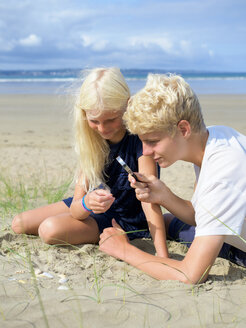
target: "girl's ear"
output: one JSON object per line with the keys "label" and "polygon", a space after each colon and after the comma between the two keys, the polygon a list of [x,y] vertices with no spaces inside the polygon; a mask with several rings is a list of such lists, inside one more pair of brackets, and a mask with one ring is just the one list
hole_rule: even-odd
{"label": "girl's ear", "polygon": [[182,136],[186,138],[190,136],[191,134],[191,127],[189,122],[185,120],[182,120],[178,122],[177,127],[180,132],[182,135]]}

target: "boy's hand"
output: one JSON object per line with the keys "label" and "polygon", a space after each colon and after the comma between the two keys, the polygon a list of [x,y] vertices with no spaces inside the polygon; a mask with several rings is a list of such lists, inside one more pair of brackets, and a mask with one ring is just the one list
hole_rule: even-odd
{"label": "boy's hand", "polygon": [[112,227],[107,228],[102,231],[104,232],[100,235],[99,248],[100,250],[116,258],[123,259],[126,251],[127,246],[130,245],[129,242],[127,235],[125,234],[123,229],[116,223],[115,219],[112,219]]}
{"label": "boy's hand", "polygon": [[139,173],[135,173],[141,182],[137,182],[130,174],[128,177],[128,179],[130,182],[131,187],[135,189],[137,199],[140,201],[149,203],[153,203],[161,205],[162,204],[162,200],[165,199],[165,195],[169,190],[163,182],[156,177],[152,175],[148,177],[144,175]]}

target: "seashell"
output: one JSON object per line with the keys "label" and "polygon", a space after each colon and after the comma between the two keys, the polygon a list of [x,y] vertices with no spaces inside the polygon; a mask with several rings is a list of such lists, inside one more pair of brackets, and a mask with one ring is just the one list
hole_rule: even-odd
{"label": "seashell", "polygon": [[55,277],[53,275],[48,272],[43,272],[39,275],[42,276],[44,276],[48,278],[52,279]]}
{"label": "seashell", "polygon": [[68,290],[69,288],[67,286],[61,285],[56,289],[61,290]]}
{"label": "seashell", "polygon": [[13,277],[9,277],[8,280],[11,281],[15,281],[17,279]]}
{"label": "seashell", "polygon": [[62,284],[66,283],[69,279],[67,278],[61,278],[60,280],[59,278],[59,283]]}
{"label": "seashell", "polygon": [[69,279],[64,275],[60,275],[59,274],[60,278],[58,282],[61,284],[62,284],[66,283]]}

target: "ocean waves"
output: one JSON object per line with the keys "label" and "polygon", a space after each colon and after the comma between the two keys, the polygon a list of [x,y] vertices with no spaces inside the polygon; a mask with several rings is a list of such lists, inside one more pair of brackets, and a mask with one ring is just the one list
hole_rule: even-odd
{"label": "ocean waves", "polygon": [[[132,93],[134,93],[141,89],[145,84],[147,76],[150,73],[158,74],[171,73],[179,74],[187,80],[198,94],[215,94],[213,93],[223,94],[227,93],[232,94],[246,94],[246,72],[209,72],[187,71],[145,70],[147,69],[122,69],[122,72],[125,78],[128,83]],[[71,69],[66,69],[62,70],[47,70],[39,71],[35,70],[31,71],[0,71],[0,93],[14,94],[27,93],[27,94],[44,93],[52,94],[57,93],[65,93],[74,85],[79,85],[83,79],[82,77],[81,70]]]}

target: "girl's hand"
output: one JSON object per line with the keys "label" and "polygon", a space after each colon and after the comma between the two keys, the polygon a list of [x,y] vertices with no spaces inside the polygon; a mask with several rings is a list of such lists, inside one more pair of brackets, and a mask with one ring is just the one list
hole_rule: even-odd
{"label": "girl's hand", "polygon": [[167,194],[168,194],[169,190],[165,184],[160,180],[156,177],[152,175],[148,177],[144,175],[139,173],[135,173],[140,181],[138,182],[130,175],[129,174],[128,179],[130,182],[131,187],[135,189],[136,196],[138,200],[142,202],[153,203],[157,204],[162,205],[163,200]]}
{"label": "girl's hand", "polygon": [[92,213],[98,214],[106,212],[111,206],[115,199],[111,193],[107,190],[101,189],[97,189],[93,191],[88,193],[87,193],[84,199],[86,206],[94,212]]}

